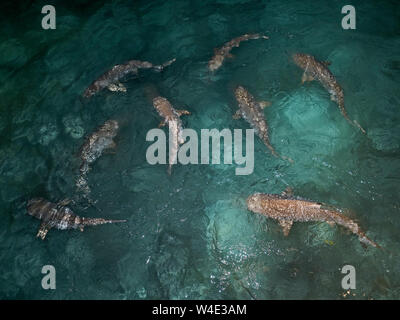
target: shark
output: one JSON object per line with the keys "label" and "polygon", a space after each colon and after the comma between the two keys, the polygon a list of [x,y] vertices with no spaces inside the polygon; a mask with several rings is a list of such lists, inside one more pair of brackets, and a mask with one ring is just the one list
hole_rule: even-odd
{"label": "shark", "polygon": [[241,42],[250,40],[263,38],[264,39],[269,39],[269,37],[258,33],[252,34],[245,34],[235,38],[225,43],[222,47],[214,49],[214,56],[210,59],[208,63],[208,67],[209,71],[213,72],[220,68],[224,62],[225,58],[233,58],[233,55],[229,52],[235,47],[239,47]]}
{"label": "shark", "polygon": [[350,119],[345,108],[344,103],[344,94],[343,90],[332,73],[328,67],[331,63],[328,61],[319,61],[311,55],[302,53],[297,53],[292,56],[293,60],[300,68],[304,70],[302,77],[302,83],[309,81],[318,80],[322,85],[330,94],[331,100],[337,103],[341,113],[346,120],[352,125],[356,127],[364,134],[366,134],[366,132],[357,121]]}
{"label": "shark", "polygon": [[119,81],[130,74],[137,75],[140,69],[151,69],[160,72],[165,68],[177,60],[174,58],[160,65],[155,65],[150,62],[146,61],[135,60],[131,60],[123,64],[118,64],[113,67],[109,70],[103,74],[97,79],[84,91],[83,95],[85,98],[89,98],[102,90],[106,88],[110,91],[115,92],[126,92],[127,90],[125,86]]}
{"label": "shark", "polygon": [[272,146],[269,139],[268,129],[269,129],[263,112],[263,108],[268,107],[271,103],[267,101],[257,101],[251,93],[248,90],[241,86],[237,86],[234,92],[235,97],[238,104],[239,108],[233,116],[233,119],[238,119],[242,118],[248,122],[255,132],[275,157],[279,157],[278,153],[275,150]]}
{"label": "shark", "polygon": [[61,230],[76,229],[83,231],[86,226],[95,226],[104,224],[126,222],[126,220],[112,220],[100,218],[88,218],[77,216],[67,205],[72,201],[68,199],[63,200],[57,203],[50,202],[43,198],[35,198],[28,201],[27,208],[28,214],[42,221],[36,237],[38,237],[44,240],[49,230],[53,228]]}
{"label": "shark", "polygon": [[183,127],[182,122],[180,118],[181,115],[190,115],[190,112],[186,110],[176,110],[168,100],[164,97],[158,96],[153,99],[153,105],[157,112],[163,119],[158,127],[162,127],[168,124],[169,128],[169,135],[170,139],[169,144],[169,161],[168,174],[171,175],[172,167],[173,164],[177,163],[177,157],[179,148],[184,142],[182,134]]}
{"label": "shark", "polygon": [[300,198],[301,197],[294,197],[290,188],[288,188],[280,194],[256,193],[249,196],[246,201],[248,210],[252,212],[260,214],[278,221],[283,230],[284,235],[288,236],[294,222],[301,222],[318,221],[325,222],[332,226],[339,225],[357,235],[361,243],[366,245],[370,245],[376,248],[382,248],[375,242],[367,237],[365,233],[356,222],[341,213],[340,209],[325,204]]}
{"label": "shark", "polygon": [[90,164],[94,163],[104,152],[110,150],[115,149],[116,145],[115,141],[113,140],[116,136],[118,132],[119,126],[118,121],[112,119],[107,121],[99,127],[91,134],[87,138],[80,150],[80,156],[82,163],[80,167],[80,174],[76,182],[76,185],[78,189],[83,191],[85,196],[88,197],[90,191],[87,180],[87,175],[90,169]]}

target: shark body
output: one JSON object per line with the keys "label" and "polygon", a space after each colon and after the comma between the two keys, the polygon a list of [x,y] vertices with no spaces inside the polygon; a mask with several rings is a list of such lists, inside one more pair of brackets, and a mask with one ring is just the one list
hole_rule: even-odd
{"label": "shark body", "polygon": [[357,235],[361,243],[370,245],[380,249],[379,245],[367,237],[356,222],[340,213],[338,209],[316,202],[294,197],[288,192],[283,192],[281,195],[277,194],[258,193],[251,195],[247,198],[247,208],[251,211],[260,214],[278,221],[282,227],[284,235],[288,235],[292,226],[293,222],[300,222],[317,221],[326,222],[331,225],[339,225],[349,230],[356,235]]}
{"label": "shark body", "polygon": [[112,149],[116,147],[116,145],[113,139],[114,139],[118,132],[119,126],[118,122],[115,120],[108,120],[88,137],[85,142],[82,146],[80,150],[80,157],[82,161],[80,168],[80,174],[76,182],[76,185],[78,189],[83,191],[85,196],[88,197],[90,191],[87,180],[87,174],[90,169],[90,165],[98,159],[104,152],[106,150]]}
{"label": "shark body", "polygon": [[97,79],[84,91],[83,95],[85,98],[89,98],[102,90],[106,88],[111,91],[119,91],[126,92],[126,87],[119,81],[128,75],[137,75],[140,69],[152,69],[159,72],[163,70],[166,67],[172,64],[177,59],[172,59],[160,65],[155,65],[148,61],[132,60],[129,61],[124,64],[120,64],[116,65],[111,69],[106,72]]}
{"label": "shark body", "polygon": [[183,127],[182,122],[180,118],[181,115],[188,115],[191,113],[186,110],[176,110],[166,98],[160,96],[153,98],[153,105],[157,112],[163,119],[159,126],[160,127],[168,125],[169,129],[169,162],[168,173],[171,175],[172,165],[177,163],[177,158],[179,147],[184,141],[182,134]]}
{"label": "shark body", "polygon": [[337,81],[335,77],[331,72],[328,67],[330,62],[316,60],[312,55],[301,53],[297,53],[293,55],[293,59],[294,63],[304,70],[302,78],[302,83],[309,81],[318,80],[323,86],[330,94],[331,100],[337,103],[340,110],[344,118],[352,125],[356,127],[364,134],[366,134],[366,132],[356,121],[352,121],[349,117],[345,108],[344,103],[344,94],[343,90]]}
{"label": "shark body", "polygon": [[208,67],[209,71],[213,72],[221,67],[225,58],[232,58],[231,50],[235,47],[239,47],[240,43],[243,41],[247,41],[253,39],[257,39],[261,38],[265,39],[269,39],[267,36],[257,33],[253,34],[245,34],[241,36],[235,38],[225,43],[222,47],[214,49],[214,56],[210,59],[208,63]]}
{"label": "shark body", "polygon": [[270,102],[264,101],[256,101],[253,95],[250,94],[244,87],[238,86],[235,90],[234,94],[239,107],[239,108],[232,118],[237,119],[242,118],[247,121],[254,130],[259,137],[271,152],[274,156],[279,157],[275,150],[270,143],[268,131],[269,129],[262,109],[266,106],[270,105]]}
{"label": "shark body", "polygon": [[55,228],[60,230],[77,229],[84,231],[84,227],[89,226],[94,226],[111,223],[126,222],[126,220],[111,220],[100,218],[86,218],[76,215],[68,206],[69,201],[65,200],[58,203],[53,203],[41,198],[35,198],[28,201],[27,209],[29,215],[33,216],[42,221],[37,236],[44,240],[50,228]]}

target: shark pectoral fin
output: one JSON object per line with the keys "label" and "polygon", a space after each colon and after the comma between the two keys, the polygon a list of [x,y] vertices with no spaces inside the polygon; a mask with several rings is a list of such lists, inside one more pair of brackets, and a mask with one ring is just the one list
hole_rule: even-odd
{"label": "shark pectoral fin", "polygon": [[288,197],[293,196],[293,190],[292,188],[288,186],[281,194],[283,196],[284,196]]}
{"label": "shark pectoral fin", "polygon": [[108,90],[113,92],[118,91],[118,87],[117,85],[112,83],[113,84],[108,85],[107,88]]}
{"label": "shark pectoral fin", "polygon": [[127,90],[126,88],[122,83],[118,82],[117,83],[113,83],[107,86],[107,88],[109,91],[116,92],[126,92]]}
{"label": "shark pectoral fin", "polygon": [[336,226],[335,225],[335,222],[331,221],[326,221],[326,223],[332,227]]}
{"label": "shark pectoral fin", "polygon": [[241,118],[242,117],[239,109],[238,111],[237,109],[236,113],[231,117],[236,120],[237,120]]}
{"label": "shark pectoral fin", "polygon": [[264,109],[265,107],[269,107],[271,104],[271,102],[267,101],[260,101],[258,102],[260,107],[262,108],[260,109]]}
{"label": "shark pectoral fin", "polygon": [[314,79],[311,75],[308,75],[305,71],[302,76],[301,83],[304,84],[304,82],[311,81],[315,80]]}
{"label": "shark pectoral fin", "polygon": [[71,199],[67,198],[65,199],[64,199],[58,202],[57,205],[63,207],[61,206],[66,206],[71,203],[73,203],[75,202]]}
{"label": "shark pectoral fin", "polygon": [[176,110],[179,116],[186,115],[190,115],[191,113],[189,111],[182,109],[180,110]]}
{"label": "shark pectoral fin", "polygon": [[116,154],[116,150],[115,150],[117,147],[117,143],[116,145],[115,141],[111,141],[109,145],[108,145],[106,149],[104,149],[104,154]]}
{"label": "shark pectoral fin", "polygon": [[47,234],[50,229],[50,227],[48,227],[47,223],[43,222],[42,222],[39,229],[37,234],[36,237],[40,237],[43,241],[44,240]]}
{"label": "shark pectoral fin", "polygon": [[301,79],[301,84],[304,84],[307,80],[307,76],[305,72],[304,72]]}
{"label": "shark pectoral fin", "polygon": [[104,152],[110,154],[114,154],[115,152],[116,147],[117,149],[117,143],[116,145],[115,141],[111,141],[107,148],[104,151]]}
{"label": "shark pectoral fin", "polygon": [[119,91],[126,92],[127,92],[127,90],[125,86],[121,83],[118,83]]}
{"label": "shark pectoral fin", "polygon": [[291,228],[293,224],[293,221],[291,220],[279,220],[279,223],[280,225],[283,229],[284,236],[288,236]]}

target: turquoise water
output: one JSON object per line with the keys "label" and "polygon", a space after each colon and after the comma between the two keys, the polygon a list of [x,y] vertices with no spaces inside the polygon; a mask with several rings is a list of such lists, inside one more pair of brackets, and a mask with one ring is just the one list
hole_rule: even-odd
{"label": "turquoise water", "polygon": [[[398,299],[400,295],[400,261],[398,251],[400,219],[400,111],[400,7],[396,1],[351,1],[357,11],[357,30],[342,30],[341,25],[343,1],[95,1],[53,1],[57,14],[57,30],[41,30],[41,9],[47,2],[1,3],[0,38],[0,297],[6,299],[251,299],[248,290],[258,299]],[[150,166],[146,160],[146,133],[161,121],[150,103],[148,91],[157,90],[178,108],[187,108],[193,115],[183,117],[184,126],[199,131],[204,128],[249,128],[243,120],[232,120],[236,107],[232,89],[239,84],[244,86],[258,99],[273,102],[265,111],[270,128],[271,143],[278,152],[294,159],[294,164],[272,157],[260,140],[255,138],[255,167],[252,175],[235,176],[236,165],[176,165],[169,177],[165,165]],[[86,135],[110,117],[121,121],[116,154],[105,155],[94,164],[88,178],[97,207],[71,206],[81,216],[127,219],[128,223],[88,228],[84,232],[51,230],[44,242],[35,237],[40,222],[26,213],[26,200],[38,196],[54,201],[76,197],[74,184],[80,165],[77,153]],[[286,239],[276,222],[246,211],[245,198],[253,192],[281,193],[287,186],[292,187],[296,195],[348,209],[370,237],[388,250],[364,249],[356,237],[339,228],[319,223],[296,223]],[[302,71],[289,60],[294,52],[305,52],[332,63],[330,68],[344,89],[347,112],[368,131],[365,137],[346,122],[326,91],[316,82],[300,85]],[[146,72],[126,82],[127,93],[103,92],[87,101],[79,96],[93,80],[114,65],[133,58],[161,63],[175,57],[177,61],[161,74]],[[271,40],[251,40],[232,50],[235,59],[228,59],[215,75],[208,75],[207,64],[215,48],[235,37],[248,32],[263,32]],[[357,288],[344,298],[340,269],[348,263],[356,268]],[[42,266],[49,264],[56,268],[57,290],[45,290],[41,288]]]}

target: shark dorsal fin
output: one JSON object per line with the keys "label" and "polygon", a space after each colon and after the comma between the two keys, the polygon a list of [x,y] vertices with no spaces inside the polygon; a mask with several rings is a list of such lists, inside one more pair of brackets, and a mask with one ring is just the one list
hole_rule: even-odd
{"label": "shark dorsal fin", "polygon": [[293,190],[292,188],[288,186],[281,194],[281,196],[286,197],[292,197],[293,195]]}
{"label": "shark dorsal fin", "polygon": [[327,67],[332,64],[331,63],[330,61],[329,61],[322,61],[321,63]]}
{"label": "shark dorsal fin", "polygon": [[263,109],[270,106],[271,104],[271,102],[269,101],[258,101],[258,103],[261,109]]}
{"label": "shark dorsal fin", "polygon": [[71,203],[73,204],[74,202],[72,199],[66,198],[62,200],[57,203],[58,208],[59,207],[63,207],[66,206]]}
{"label": "shark dorsal fin", "polygon": [[188,115],[192,114],[188,111],[184,109],[180,109],[175,111],[177,112],[177,113],[179,117],[183,115]]}

